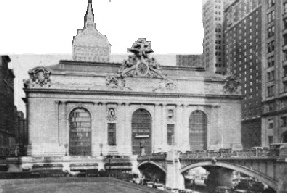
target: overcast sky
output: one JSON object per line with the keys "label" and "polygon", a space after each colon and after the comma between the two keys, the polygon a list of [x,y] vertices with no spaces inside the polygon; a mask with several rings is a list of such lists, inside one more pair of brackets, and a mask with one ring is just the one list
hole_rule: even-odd
{"label": "overcast sky", "polygon": [[[202,7],[202,0],[93,0],[93,4],[96,26],[99,32],[108,37],[109,41],[112,45],[112,53],[126,53],[128,47],[140,37],[144,37],[152,43],[152,48],[155,52],[160,54],[175,53],[202,53],[202,46],[203,32],[201,11]],[[0,0],[0,5],[1,9],[0,14],[0,54],[17,54],[30,53],[34,54],[61,53],[72,53],[72,39],[76,34],[78,29],[84,28],[84,15],[86,11],[88,0]]]}

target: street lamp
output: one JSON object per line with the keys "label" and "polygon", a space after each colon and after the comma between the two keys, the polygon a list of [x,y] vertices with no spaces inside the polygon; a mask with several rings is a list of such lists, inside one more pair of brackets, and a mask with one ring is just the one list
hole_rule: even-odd
{"label": "street lamp", "polygon": [[66,144],[68,143],[64,144],[65,151],[66,149],[65,156],[69,155],[68,154],[68,144]]}
{"label": "street lamp", "polygon": [[142,144],[140,140],[140,156],[142,156]]}
{"label": "street lamp", "polygon": [[103,156],[102,152],[103,144],[104,143],[100,143],[99,145],[101,149],[100,157],[101,156]]}

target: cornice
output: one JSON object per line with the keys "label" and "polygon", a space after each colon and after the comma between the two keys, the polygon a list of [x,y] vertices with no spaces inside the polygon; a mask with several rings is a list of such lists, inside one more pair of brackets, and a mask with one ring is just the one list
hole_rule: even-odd
{"label": "cornice", "polygon": [[34,94],[42,93],[47,94],[58,94],[79,95],[97,95],[122,96],[120,95],[129,96],[152,97],[155,98],[212,98],[231,99],[235,99],[240,100],[238,99],[243,99],[243,96],[239,95],[226,95],[206,94],[199,94],[179,93],[161,93],[141,92],[124,91],[98,90],[73,90],[63,89],[59,90],[55,89],[31,89],[25,88],[24,91],[27,94],[33,93]]}

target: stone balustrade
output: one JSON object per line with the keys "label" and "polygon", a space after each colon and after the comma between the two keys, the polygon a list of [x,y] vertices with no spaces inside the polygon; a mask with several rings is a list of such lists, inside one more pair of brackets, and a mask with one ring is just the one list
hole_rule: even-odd
{"label": "stone balustrade", "polygon": [[233,151],[229,152],[209,152],[205,151],[199,152],[193,152],[181,153],[180,155],[180,159],[188,159],[192,158],[196,159],[213,158],[256,158],[279,157],[281,154],[279,150],[275,149],[270,149],[268,150],[261,151],[251,150]]}

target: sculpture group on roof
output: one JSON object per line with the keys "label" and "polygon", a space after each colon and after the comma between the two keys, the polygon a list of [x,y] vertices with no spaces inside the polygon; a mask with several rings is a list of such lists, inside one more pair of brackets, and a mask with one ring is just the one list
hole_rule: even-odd
{"label": "sculpture group on roof", "polygon": [[145,38],[139,38],[132,46],[131,48],[128,48],[128,52],[134,53],[132,54],[134,55],[130,55],[127,60],[126,59],[123,63],[122,68],[119,73],[122,77],[127,76],[132,76],[130,77],[137,76],[148,76],[157,77],[165,79],[165,77],[160,70],[160,66],[157,62],[153,57],[149,58],[149,54],[153,53],[153,51],[151,48],[151,42],[146,40]]}

